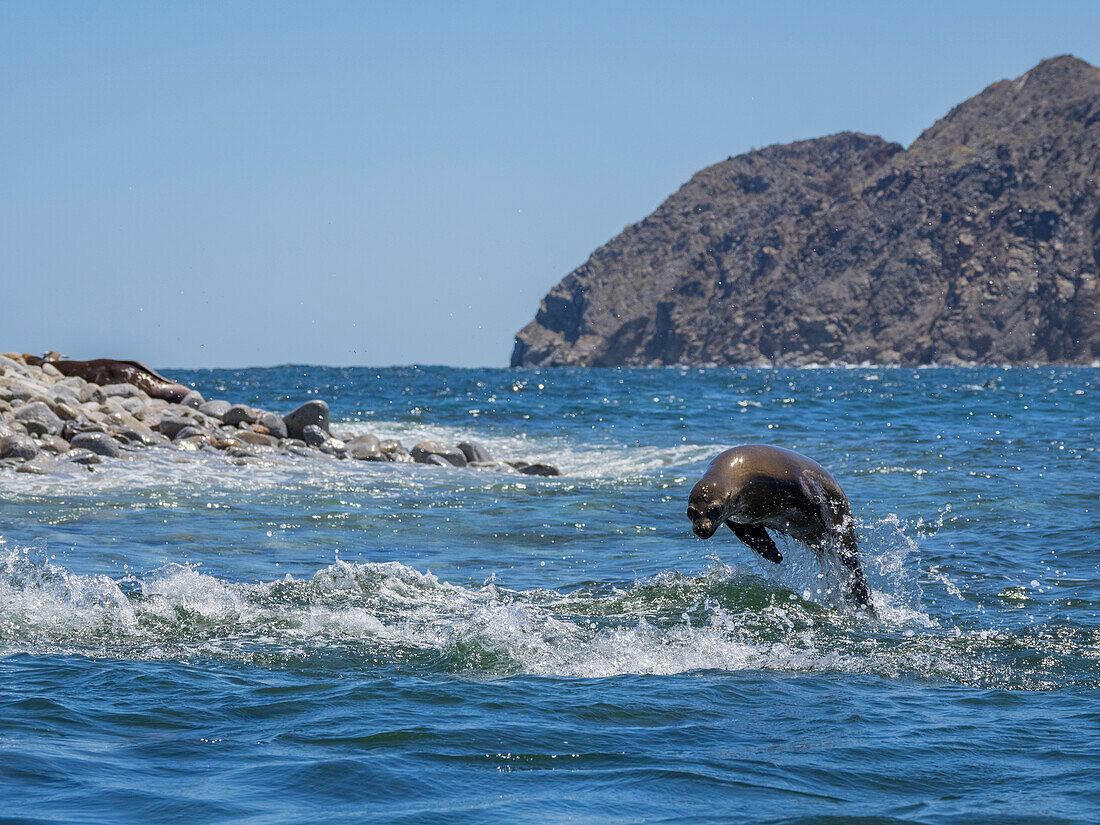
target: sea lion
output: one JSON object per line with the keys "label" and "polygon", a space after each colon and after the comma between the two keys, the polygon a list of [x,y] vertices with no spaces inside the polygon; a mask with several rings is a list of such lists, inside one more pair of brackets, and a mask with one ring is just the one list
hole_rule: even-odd
{"label": "sea lion", "polygon": [[67,360],[54,350],[42,356],[23,355],[26,363],[38,366],[48,362],[66,376],[78,376],[89,382],[103,386],[112,384],[127,383],[137,387],[151,397],[178,403],[190,392],[190,388],[166,378],[142,363],[130,360],[98,359],[86,361]]}
{"label": "sea lion", "polygon": [[873,610],[870,593],[859,559],[855,530],[849,502],[838,482],[818,463],[793,451],[765,445],[744,445],[724,451],[715,458],[690,493],[687,514],[695,534],[702,539],[709,539],[724,522],[740,540],[765,559],[778,565],[783,557],[765,528],[785,533],[809,545],[818,555],[834,551],[849,573],[847,599],[861,609]]}

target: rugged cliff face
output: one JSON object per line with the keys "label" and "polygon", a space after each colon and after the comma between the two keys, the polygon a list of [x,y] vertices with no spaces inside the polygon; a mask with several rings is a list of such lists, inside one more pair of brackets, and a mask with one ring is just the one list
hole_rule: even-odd
{"label": "rugged cliff face", "polygon": [[1092,363],[1100,356],[1100,70],[1073,56],[1048,59],[1017,79],[997,82],[934,124],[907,149],[873,136],[846,133],[752,152],[703,169],[649,216],[599,249],[546,295],[534,320],[517,334],[511,365],[803,364],[828,362],[921,363]]}

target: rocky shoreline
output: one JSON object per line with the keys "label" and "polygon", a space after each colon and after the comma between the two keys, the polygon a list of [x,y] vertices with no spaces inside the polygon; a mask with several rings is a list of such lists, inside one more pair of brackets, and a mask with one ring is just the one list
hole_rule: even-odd
{"label": "rocky shoreline", "polygon": [[91,470],[105,461],[122,459],[137,451],[159,448],[185,452],[219,454],[237,463],[272,456],[329,458],[335,460],[411,463],[543,476],[559,476],[559,470],[550,464],[495,459],[481,443],[467,441],[453,446],[437,441],[422,441],[408,449],[397,439],[381,439],[371,434],[354,435],[331,432],[328,403],[314,399],[283,415],[224,400],[206,400],[200,392],[191,389],[178,403],[153,396],[131,383],[96,384],[75,375],[67,376],[52,362],[15,353],[0,354],[0,471],[46,474],[79,467]]}

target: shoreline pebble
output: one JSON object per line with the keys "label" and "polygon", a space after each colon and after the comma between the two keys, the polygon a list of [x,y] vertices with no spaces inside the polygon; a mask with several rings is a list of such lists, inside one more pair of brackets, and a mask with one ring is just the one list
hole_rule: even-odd
{"label": "shoreline pebble", "polygon": [[290,457],[307,456],[356,461],[422,464],[432,466],[545,476],[560,476],[559,469],[549,464],[498,460],[479,442],[465,441],[456,446],[433,440],[421,441],[409,450],[397,439],[382,439],[368,433],[347,438],[331,432],[328,403],[315,398],[282,415],[221,399],[206,399],[195,389],[184,394],[179,403],[151,397],[139,387],[129,383],[95,384],[75,375],[67,377],[51,362],[14,353],[0,354],[0,468],[38,474],[61,472],[76,465],[91,470],[105,461],[124,460],[138,451],[154,449],[220,453],[238,463],[274,453]]}

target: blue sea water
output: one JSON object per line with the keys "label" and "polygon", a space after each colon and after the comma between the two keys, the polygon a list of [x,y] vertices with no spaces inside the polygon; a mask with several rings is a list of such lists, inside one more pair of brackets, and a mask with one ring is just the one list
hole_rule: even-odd
{"label": "blue sea water", "polygon": [[[549,461],[563,470],[559,478],[326,459],[257,459],[238,464],[220,455],[148,451],[69,477],[0,475],[0,823],[222,823],[377,822],[1100,823],[1100,369],[849,369],[467,370],[436,368],[346,369],[290,367],[233,371],[172,371],[207,395],[284,411],[317,396],[331,402],[335,431],[398,437],[408,446],[426,437],[481,440],[497,457]],[[856,616],[831,596],[837,572],[782,536],[783,565],[761,562],[726,530],[701,543],[684,516],[688,491],[714,453],[738,443],[771,443],[809,454],[834,472],[852,501],[878,616]]]}

